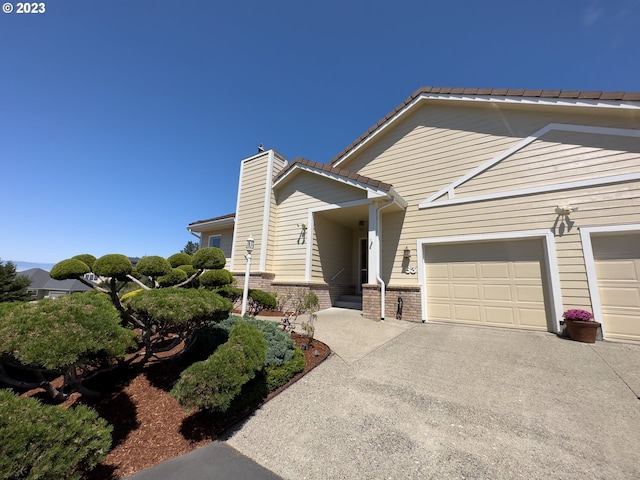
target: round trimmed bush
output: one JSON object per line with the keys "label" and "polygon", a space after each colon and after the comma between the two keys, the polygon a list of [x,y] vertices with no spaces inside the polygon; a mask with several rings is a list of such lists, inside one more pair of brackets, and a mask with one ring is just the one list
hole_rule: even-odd
{"label": "round trimmed bush", "polygon": [[234,302],[240,298],[241,298],[243,294],[243,290],[230,284],[218,288],[214,291],[224,297],[228,299],[232,302]]}
{"label": "round trimmed bush", "polygon": [[177,253],[172,255],[167,259],[173,268],[176,268],[180,266],[187,265],[192,265],[192,258],[190,254],[184,253]]}
{"label": "round trimmed bush", "polygon": [[200,285],[207,288],[215,288],[224,286],[233,283],[234,278],[232,274],[228,270],[224,269],[219,269],[217,270],[208,270],[203,273],[199,276]]}
{"label": "round trimmed bush", "polygon": [[157,280],[161,287],[167,287],[179,284],[179,283],[184,282],[188,278],[187,274],[184,270],[177,268],[173,268],[170,273],[160,276]]}
{"label": "round trimmed bush", "polygon": [[0,479],[41,479],[45,480],[78,479],[87,471],[94,467],[105,458],[110,449],[112,427],[94,411],[82,405],[69,409],[44,405],[34,398],[20,397],[9,390],[3,388],[0,392]]}
{"label": "round trimmed bush", "polygon": [[186,265],[181,265],[177,267],[175,267],[186,272],[188,277],[190,277],[194,274],[198,272],[199,271],[190,264],[184,264]]}
{"label": "round trimmed bush", "polygon": [[113,277],[119,279],[125,278],[132,270],[132,265],[129,259],[125,255],[119,254],[108,254],[99,258],[94,262],[93,271],[96,275],[107,277]]}
{"label": "round trimmed bush", "polygon": [[93,265],[96,259],[96,257],[90,254],[79,254],[81,255],[76,255],[72,257],[72,259],[76,259],[81,261],[87,265],[90,269],[93,269]]}
{"label": "round trimmed bush", "polygon": [[165,258],[158,256],[145,256],[138,261],[136,268],[139,273],[151,277],[158,277],[170,274],[172,270],[171,264]]}
{"label": "round trimmed bush", "polygon": [[201,323],[207,321],[218,321],[226,317],[233,307],[231,302],[212,291],[196,289],[169,288],[171,289],[161,289],[145,290],[126,300],[125,305],[136,315],[155,323],[162,323],[170,325],[177,325],[191,323]]}
{"label": "round trimmed bush", "polygon": [[262,310],[271,310],[275,309],[277,304],[275,296],[272,294],[258,289],[254,289],[249,291],[249,297],[251,300],[251,310],[256,314]]}
{"label": "round trimmed bush", "polygon": [[220,248],[214,247],[206,247],[198,250],[193,256],[192,265],[196,268],[209,270],[222,269],[226,264],[226,259],[224,253]]}
{"label": "round trimmed bush", "polygon": [[49,274],[52,278],[57,280],[74,279],[91,271],[90,267],[82,261],[78,259],[73,258],[61,261],[54,265]]}

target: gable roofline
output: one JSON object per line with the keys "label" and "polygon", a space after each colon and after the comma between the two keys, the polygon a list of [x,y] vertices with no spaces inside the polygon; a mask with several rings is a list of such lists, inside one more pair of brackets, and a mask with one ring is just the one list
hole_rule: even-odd
{"label": "gable roofline", "polygon": [[384,182],[343,169],[329,165],[301,158],[296,158],[274,178],[273,187],[274,189],[285,183],[292,178],[295,172],[299,170],[309,172],[315,174],[368,191],[369,197],[386,196],[392,189],[392,185]]}
{"label": "gable roofline", "polygon": [[419,103],[425,100],[472,101],[529,105],[551,105],[585,107],[640,109],[640,92],[628,92],[620,91],[614,92],[567,90],[545,90],[519,89],[428,87],[421,87],[330,161],[327,165],[337,167],[350,156]]}

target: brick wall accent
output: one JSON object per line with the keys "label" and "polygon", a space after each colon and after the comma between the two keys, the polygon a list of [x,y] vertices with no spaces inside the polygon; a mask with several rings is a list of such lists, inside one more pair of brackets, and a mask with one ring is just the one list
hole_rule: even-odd
{"label": "brick wall accent", "polygon": [[[421,295],[420,288],[416,286],[387,286],[386,290],[385,307],[385,319],[395,319],[398,305],[398,296],[402,296],[403,303],[402,316],[402,320],[414,322],[422,322],[421,301]],[[363,286],[363,317],[377,320],[381,318],[380,311],[380,286],[376,284],[367,284]]]}

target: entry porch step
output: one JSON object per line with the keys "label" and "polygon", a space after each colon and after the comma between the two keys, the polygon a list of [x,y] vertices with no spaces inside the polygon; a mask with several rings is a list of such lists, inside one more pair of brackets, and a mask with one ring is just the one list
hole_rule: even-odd
{"label": "entry porch step", "polygon": [[336,301],[335,301],[333,306],[337,307],[358,310],[362,310],[362,295],[340,295]]}

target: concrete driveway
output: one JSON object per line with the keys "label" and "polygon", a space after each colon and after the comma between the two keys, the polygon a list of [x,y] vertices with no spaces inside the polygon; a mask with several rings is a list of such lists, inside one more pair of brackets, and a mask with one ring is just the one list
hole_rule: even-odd
{"label": "concrete driveway", "polygon": [[388,320],[383,323],[361,318],[359,312],[331,308],[321,313],[316,325],[316,337],[331,346],[335,354],[300,381],[280,394],[231,432],[226,439],[231,446],[285,479],[423,479],[435,478],[522,479],[607,479],[640,478],[640,463],[637,456],[640,444],[640,346],[600,342],[594,345],[581,344],[549,334],[443,324],[417,324]]}

